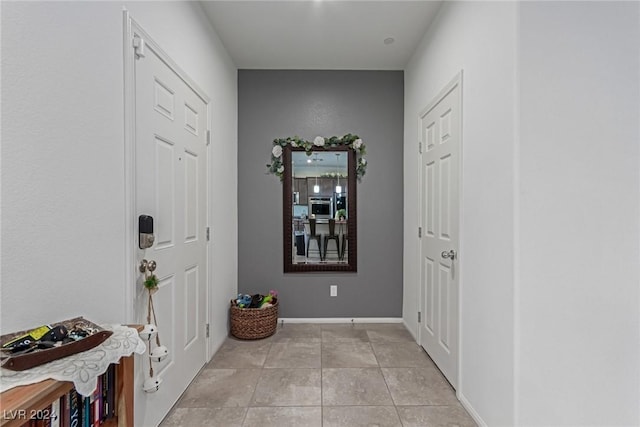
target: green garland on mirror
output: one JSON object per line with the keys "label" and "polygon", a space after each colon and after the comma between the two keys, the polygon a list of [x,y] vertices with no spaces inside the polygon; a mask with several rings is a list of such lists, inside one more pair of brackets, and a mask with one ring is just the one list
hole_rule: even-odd
{"label": "green garland on mirror", "polygon": [[365,144],[357,135],[347,134],[341,137],[334,136],[327,138],[318,136],[312,141],[306,141],[297,136],[280,139],[274,139],[271,155],[271,163],[266,165],[269,173],[277,175],[282,182],[285,168],[282,161],[282,154],[285,147],[289,145],[293,147],[303,148],[310,157],[314,148],[328,148],[340,146],[346,146],[354,150],[356,157],[356,176],[359,182],[365,174],[367,165],[367,161],[363,156],[366,152]]}

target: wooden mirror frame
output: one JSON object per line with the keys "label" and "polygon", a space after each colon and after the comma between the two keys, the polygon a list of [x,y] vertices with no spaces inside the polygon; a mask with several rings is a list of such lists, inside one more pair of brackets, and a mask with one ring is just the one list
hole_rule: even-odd
{"label": "wooden mirror frame", "polygon": [[283,176],[283,260],[285,273],[304,272],[357,272],[357,189],[356,166],[356,156],[353,150],[344,146],[338,146],[323,148],[315,147],[309,152],[331,152],[336,151],[348,153],[347,172],[347,192],[348,196],[347,209],[347,233],[349,237],[348,244],[348,263],[331,263],[303,264],[293,263],[293,234],[292,230],[293,218],[293,198],[291,161],[293,151],[304,152],[304,148],[295,148],[287,145],[283,150],[283,164],[285,168]]}

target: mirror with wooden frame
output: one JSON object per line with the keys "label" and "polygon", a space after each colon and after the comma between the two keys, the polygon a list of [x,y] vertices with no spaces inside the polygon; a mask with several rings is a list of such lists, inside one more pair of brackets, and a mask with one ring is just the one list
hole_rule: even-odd
{"label": "mirror with wooden frame", "polygon": [[356,157],[354,151],[345,146],[339,146],[324,148],[316,148],[306,151],[302,148],[288,146],[283,149],[283,165],[286,165],[283,177],[283,230],[284,252],[284,272],[296,272],[357,271],[357,234]]}

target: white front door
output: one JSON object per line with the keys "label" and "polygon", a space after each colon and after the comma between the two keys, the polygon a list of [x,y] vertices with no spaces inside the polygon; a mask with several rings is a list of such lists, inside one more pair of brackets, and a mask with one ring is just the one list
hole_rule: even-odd
{"label": "white front door", "polygon": [[459,176],[461,144],[461,76],[457,76],[441,93],[420,115],[420,140],[422,144],[421,169],[421,222],[422,226],[421,249],[421,318],[419,338],[421,344],[455,389],[458,381],[459,283],[459,265],[458,261],[459,239]]}
{"label": "white front door", "polygon": [[[208,110],[207,101],[188,82],[184,75],[148,36],[133,32],[138,44],[144,43],[144,56],[135,56],[135,136],[136,206],[137,214],[153,216],[155,241],[147,250],[137,250],[138,262],[144,259],[156,261],[159,289],[153,296],[161,344],[169,348],[169,357],[162,362],[153,364],[154,376],[161,378],[163,382],[157,392],[144,395],[144,425],[157,425],[206,362],[207,276],[207,232],[208,188],[207,184],[208,152],[207,144]],[[147,309],[146,292],[138,281],[137,318],[146,323]],[[141,366],[147,377],[150,363],[146,358]]]}

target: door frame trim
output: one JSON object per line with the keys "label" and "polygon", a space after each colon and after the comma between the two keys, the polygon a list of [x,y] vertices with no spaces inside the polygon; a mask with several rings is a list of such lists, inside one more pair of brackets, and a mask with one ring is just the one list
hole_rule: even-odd
{"label": "door frame trim", "polygon": [[[463,195],[463,112],[464,108],[463,101],[463,70],[460,70],[419,113],[417,123],[418,140],[423,144],[422,138],[421,119],[425,116],[443,100],[450,92],[459,86],[459,103],[460,107],[459,136],[458,199],[458,267],[457,271],[458,277],[458,333],[457,375],[458,383],[455,388],[458,399],[460,399],[463,380],[462,369],[462,340],[463,330],[462,313],[464,268],[463,267],[464,262],[462,216],[464,211],[462,193]],[[418,191],[419,209],[418,207],[419,225],[424,231],[423,216],[423,179],[422,160],[425,153],[424,148],[417,158],[419,174]],[[422,313],[422,322],[424,322],[425,315],[423,306],[424,294],[422,287],[423,278],[422,263],[422,244],[418,252],[418,263],[420,270],[418,281],[418,294],[417,311]],[[417,342],[421,347],[422,337],[421,322],[417,322]]]}
{"label": "door frame trim", "polygon": [[[142,37],[149,49],[153,50],[162,61],[202,99],[206,106],[206,130],[209,135],[211,131],[211,105],[209,96],[188,76],[138,23],[132,18],[128,10],[123,9],[123,58],[124,72],[123,76],[124,92],[124,166],[125,221],[124,258],[125,271],[123,279],[125,284],[124,306],[126,322],[130,324],[137,322],[135,309],[136,293],[136,285],[139,273],[136,263],[137,240],[136,231],[137,227],[136,190],[136,146],[135,125],[136,121],[135,106],[135,53],[132,41],[136,34]],[[209,240],[206,246],[205,317],[207,323],[211,324],[212,317],[210,299],[212,294],[211,283],[212,274],[211,251],[211,244]],[[206,227],[211,226],[211,187],[210,182],[212,161],[211,156],[211,146],[206,144]],[[211,338],[205,336],[205,361],[210,359],[211,355],[210,342]]]}

